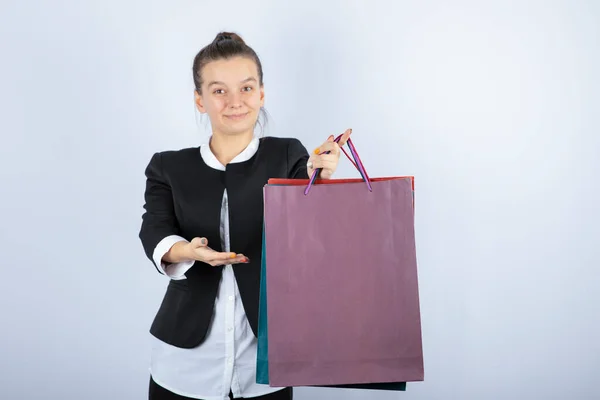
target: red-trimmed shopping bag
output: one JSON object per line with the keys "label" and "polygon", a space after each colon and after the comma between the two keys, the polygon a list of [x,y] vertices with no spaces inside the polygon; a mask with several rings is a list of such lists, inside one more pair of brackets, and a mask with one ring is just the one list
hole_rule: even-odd
{"label": "red-trimmed shopping bag", "polygon": [[266,290],[268,343],[268,381],[271,386],[323,386],[377,384],[422,381],[424,377],[414,224],[414,177],[369,178],[350,141],[349,146],[363,180],[270,180],[264,189]]}

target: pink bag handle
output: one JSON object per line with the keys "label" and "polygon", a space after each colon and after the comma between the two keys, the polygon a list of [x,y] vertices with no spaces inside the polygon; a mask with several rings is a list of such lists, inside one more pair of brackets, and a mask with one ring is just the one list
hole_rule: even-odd
{"label": "pink bag handle", "polygon": [[[363,179],[367,185],[368,189],[372,192],[372,187],[370,179],[354,146],[351,139],[349,137],[346,143],[348,146],[352,155],[354,162],[341,146],[341,149],[347,157],[357,169],[361,175]],[[309,182],[305,190],[304,194],[307,195],[316,179],[316,177],[320,172],[321,168],[314,170]],[[338,143],[343,135],[343,134],[335,138],[334,142]],[[326,153],[330,153],[329,151]]]}

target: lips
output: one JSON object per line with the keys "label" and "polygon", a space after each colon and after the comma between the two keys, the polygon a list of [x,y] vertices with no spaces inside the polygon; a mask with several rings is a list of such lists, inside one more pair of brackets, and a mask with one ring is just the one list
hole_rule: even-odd
{"label": "lips", "polygon": [[247,113],[239,113],[241,114],[237,114],[225,115],[226,118],[233,120],[240,120],[244,118],[249,114]]}

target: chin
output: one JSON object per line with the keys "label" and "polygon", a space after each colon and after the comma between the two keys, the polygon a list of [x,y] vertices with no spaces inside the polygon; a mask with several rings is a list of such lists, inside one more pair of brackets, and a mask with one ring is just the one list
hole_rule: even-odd
{"label": "chin", "polygon": [[228,136],[231,136],[247,134],[250,131],[254,132],[254,126],[252,125],[248,126],[248,124],[241,126],[222,125],[218,129],[219,132]]}

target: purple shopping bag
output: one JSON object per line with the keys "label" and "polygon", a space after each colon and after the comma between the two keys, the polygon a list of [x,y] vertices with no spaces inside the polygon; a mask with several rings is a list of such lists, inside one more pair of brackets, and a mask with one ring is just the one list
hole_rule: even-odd
{"label": "purple shopping bag", "polygon": [[306,196],[307,180],[271,180],[265,187],[265,223],[267,292],[269,345],[269,385],[274,386],[306,386],[423,381],[424,374],[414,226],[413,179],[408,177],[369,179],[365,172],[360,173],[371,186],[367,187],[362,180],[338,180],[316,181]]}

